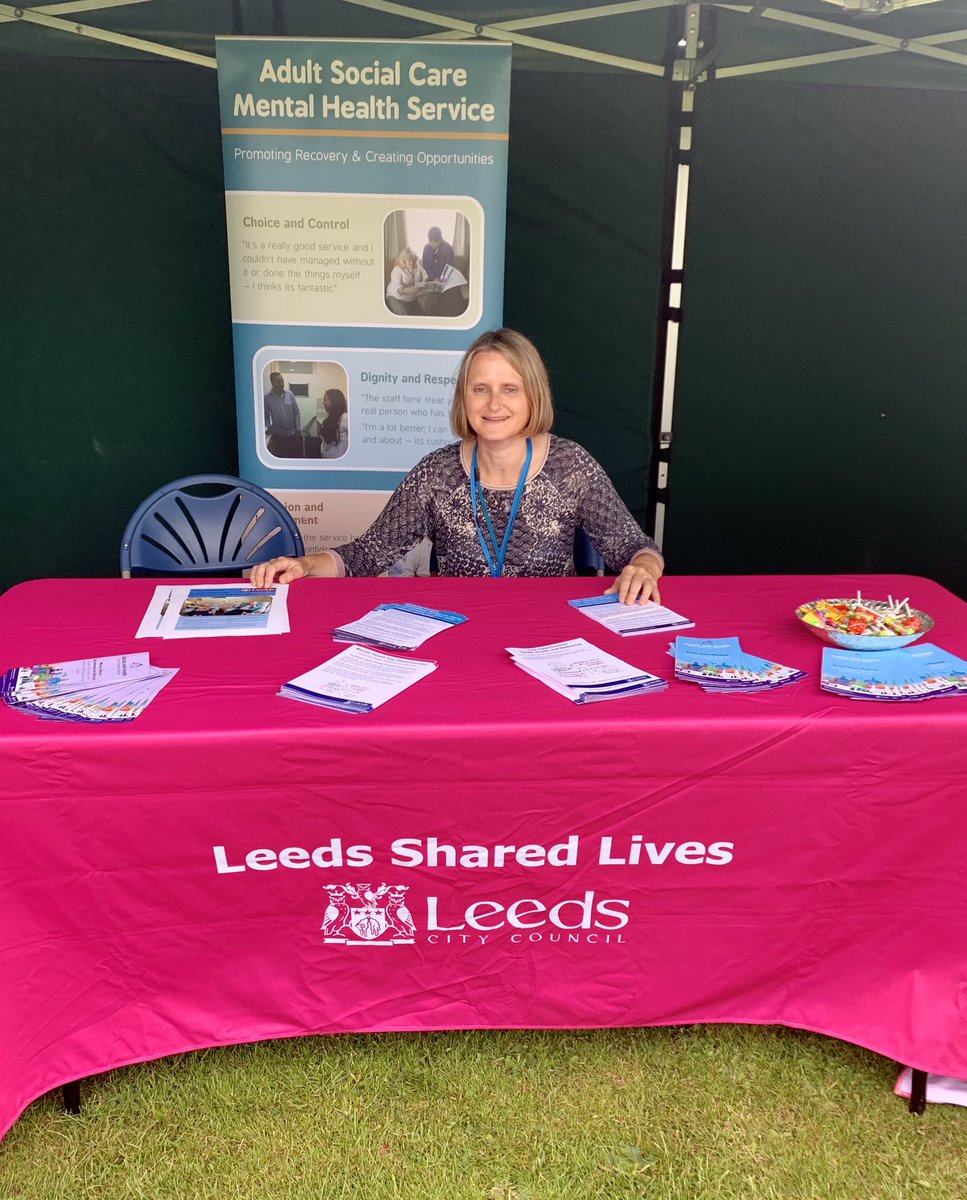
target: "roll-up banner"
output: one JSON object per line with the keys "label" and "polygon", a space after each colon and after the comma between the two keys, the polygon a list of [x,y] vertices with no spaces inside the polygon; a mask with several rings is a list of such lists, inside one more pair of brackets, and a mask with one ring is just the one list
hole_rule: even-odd
{"label": "roll-up banner", "polygon": [[425,453],[452,440],[448,419],[454,376],[462,352],[478,333],[501,324],[502,308],[511,48],[491,42],[468,43],[221,38],[217,42],[234,343],[240,474],[277,494],[295,516],[310,552],[341,543],[366,529],[402,477]]}

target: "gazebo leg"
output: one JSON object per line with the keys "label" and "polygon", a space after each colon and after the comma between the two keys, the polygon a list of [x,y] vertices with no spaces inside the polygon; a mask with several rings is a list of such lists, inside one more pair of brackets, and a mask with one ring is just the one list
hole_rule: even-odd
{"label": "gazebo leg", "polygon": [[78,1115],[81,1110],[81,1080],[75,1080],[62,1086],[62,1094],[63,1107],[66,1112],[72,1115]]}
{"label": "gazebo leg", "polygon": [[911,1075],[911,1087],[909,1103],[909,1111],[916,1115],[923,1115],[926,1108],[927,1072],[912,1068]]}

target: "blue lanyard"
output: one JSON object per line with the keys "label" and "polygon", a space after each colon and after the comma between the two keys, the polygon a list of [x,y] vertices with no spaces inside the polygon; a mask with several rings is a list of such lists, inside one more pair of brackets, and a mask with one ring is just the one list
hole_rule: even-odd
{"label": "blue lanyard", "polygon": [[[529,437],[526,442],[526,457],[518,480],[504,536],[498,549],[496,536],[478,469],[476,442],[473,447],[470,482],[474,524],[491,576],[498,577],[502,575],[505,558],[511,535],[523,495],[532,458],[532,443]],[[478,502],[486,523],[486,533],[481,527],[478,514]]]}

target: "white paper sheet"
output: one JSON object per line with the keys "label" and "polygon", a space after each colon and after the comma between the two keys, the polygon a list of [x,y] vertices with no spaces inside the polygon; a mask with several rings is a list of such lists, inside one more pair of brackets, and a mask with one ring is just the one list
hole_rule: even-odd
{"label": "white paper sheet", "polygon": [[187,638],[266,635],[290,632],[287,610],[287,584],[277,584],[264,588],[256,588],[249,584],[232,583],[228,584],[201,584],[157,588],[138,630],[138,637]]}
{"label": "white paper sheet", "polygon": [[338,642],[347,642],[399,650],[414,649],[436,634],[467,621],[464,615],[414,605],[393,603],[380,605],[357,620],[346,624],[333,631],[333,639]]}
{"label": "white paper sheet", "polygon": [[650,601],[643,605],[619,603],[616,595],[602,595],[569,601],[572,606],[596,622],[623,636],[632,636],[671,631],[694,627],[694,622],[660,604]]}
{"label": "white paper sheet", "polygon": [[665,688],[665,681],[617,658],[581,638],[532,648],[507,648],[517,666],[538,678],[553,690],[578,703],[619,698]]}
{"label": "white paper sheet", "polygon": [[406,659],[364,646],[352,645],[326,662],[286,683],[278,695],[348,712],[370,712],[435,670],[438,666],[434,661]]}

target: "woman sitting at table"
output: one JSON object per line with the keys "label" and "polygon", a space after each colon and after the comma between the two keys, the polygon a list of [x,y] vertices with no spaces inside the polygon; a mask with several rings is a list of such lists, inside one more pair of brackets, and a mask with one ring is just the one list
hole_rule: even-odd
{"label": "woman sitting at table", "polygon": [[576,530],[582,527],[618,578],[608,590],[626,603],[656,599],[664,562],[655,543],[641,531],[598,462],[578,444],[550,434],[553,410],[549,379],[537,350],[526,337],[510,329],[500,329],[482,334],[466,352],[459,369],[449,418],[459,440],[429,453],[409,472],[369,530],[345,545],[312,556],[276,558],[254,567],[250,581],[257,586],[291,582],[302,577],[374,576],[383,572],[426,536],[433,540],[441,576],[558,576],[574,574],[573,547]]}

